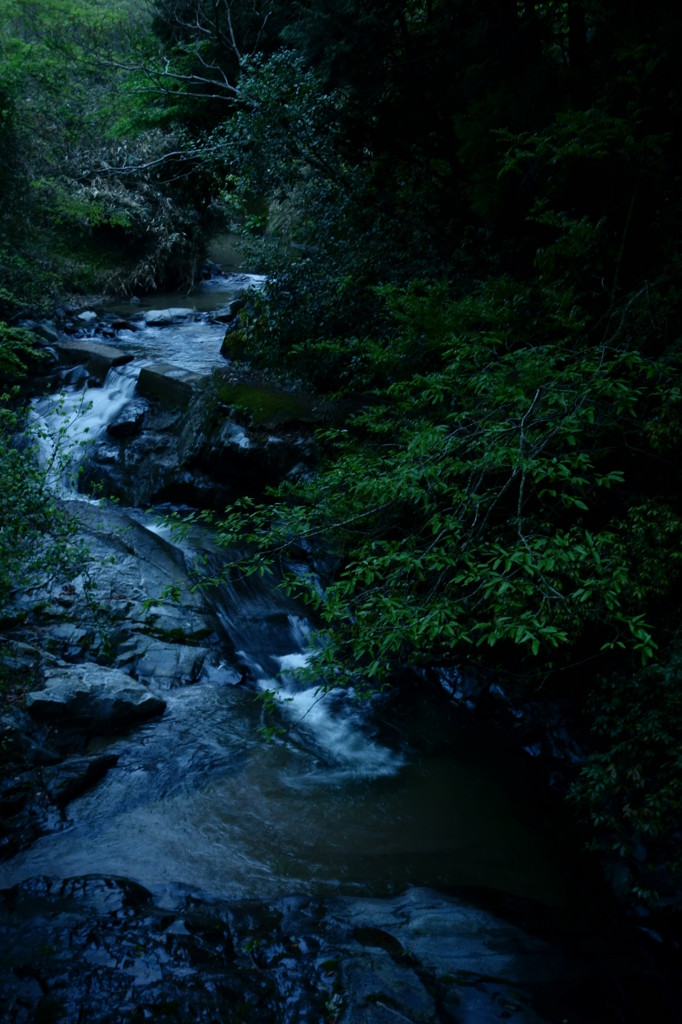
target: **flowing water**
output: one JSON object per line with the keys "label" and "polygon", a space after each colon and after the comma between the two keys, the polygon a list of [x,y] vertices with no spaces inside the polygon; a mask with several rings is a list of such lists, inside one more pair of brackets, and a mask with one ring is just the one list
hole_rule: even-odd
{"label": "flowing water", "polygon": [[[314,689],[298,689],[290,671],[311,656],[306,646],[310,628],[304,613],[258,579],[212,594],[216,613],[250,679],[238,684],[238,671],[222,663],[204,671],[197,684],[163,693],[169,704],[163,717],[120,739],[100,740],[91,750],[116,751],[120,760],[95,789],[68,804],[66,826],[0,867],[0,888],[35,875],[67,877],[90,873],[113,874],[134,879],[160,895],[182,887],[224,897],[268,897],[297,892],[323,891],[387,894],[415,885],[485,888],[560,907],[567,897],[566,881],[552,860],[549,837],[529,812],[524,764],[498,749],[493,736],[462,722],[443,705],[435,709],[413,697],[408,708],[393,697],[362,703],[343,693],[321,697]],[[110,343],[135,354],[134,362],[110,372],[102,388],[71,392],[66,399],[69,437],[77,441],[95,437],[133,394],[141,366],[160,360],[204,373],[221,363],[219,351],[225,328],[209,312],[223,307],[244,288],[261,280],[236,275],[211,281],[192,309],[171,326],[149,326],[139,307],[123,311],[137,318],[136,329],[123,325]],[[260,733],[262,706],[256,695],[267,688],[277,691],[282,732],[268,744]],[[41,399],[34,410],[46,425],[64,421],[51,399]],[[156,534],[168,535],[149,513],[131,509],[129,515]],[[182,541],[189,560],[195,546],[212,547],[206,533]],[[177,296],[166,303],[177,308]]]}

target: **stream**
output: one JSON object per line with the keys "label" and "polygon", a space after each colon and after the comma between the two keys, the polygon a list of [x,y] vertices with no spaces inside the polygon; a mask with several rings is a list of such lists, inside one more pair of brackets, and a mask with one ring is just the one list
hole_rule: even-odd
{"label": "stream", "polygon": [[[447,702],[390,694],[362,702],[345,693],[320,694],[297,686],[290,671],[307,659],[310,628],[305,612],[258,577],[206,593],[226,643],[225,654],[207,660],[194,684],[164,688],[165,714],[120,736],[90,739],[88,754],[116,754],[117,762],[97,785],[68,803],[61,825],[0,866],[0,888],[14,893],[8,905],[19,950],[42,933],[56,950],[60,942],[45,923],[72,919],[74,899],[96,933],[109,927],[97,879],[107,879],[109,902],[127,886],[141,886],[135,928],[155,966],[124,996],[103,988],[100,999],[90,982],[74,997],[75,975],[59,989],[61,1009],[41,1017],[37,1008],[54,983],[39,977],[42,995],[12,1001],[12,1021],[108,1021],[168,1019],[344,1022],[443,1021],[483,1024],[491,1020],[597,1022],[634,1020],[609,979],[628,970],[614,964],[593,897],[584,887],[553,813],[535,803],[531,760],[502,743],[493,728],[464,717]],[[195,297],[157,296],[149,306],[121,309],[138,328],[121,327],[109,343],[136,356],[131,363],[111,370],[102,388],[71,389],[66,401],[81,412],[69,428],[75,440],[97,437],[132,396],[141,367],[162,360],[202,374],[217,366],[225,325],[212,317],[246,287],[262,283],[246,274],[213,278]],[[206,906],[233,930],[263,930],[265,918],[295,904],[306,923],[286,926],[309,937],[298,940],[297,995],[284,997],[281,979],[266,998],[242,963],[240,998],[252,1008],[241,1017],[217,1002],[203,1005],[217,966],[183,961],[182,984],[158,952],[159,936],[149,931],[165,912],[164,951],[172,934],[205,935],[188,922],[187,900]],[[432,948],[416,952],[410,984],[429,995],[423,1006],[383,964],[368,996],[363,978],[380,955],[404,971],[391,942],[417,949],[426,892],[429,914],[470,914],[458,941],[434,927]],[[190,563],[198,553],[215,551],[209,532],[196,530],[179,543],[151,510],[119,508],[118,513]],[[323,1010],[315,1002],[327,981],[310,982],[320,971],[325,943],[343,947],[346,969],[325,994]],[[267,743],[261,734],[263,689],[277,692],[281,732]],[[257,968],[276,978],[282,958],[269,930]],[[551,949],[552,972],[528,967],[529,949]],[[337,918],[354,922],[348,938],[322,939]],[[168,326],[154,325],[150,310],[187,309]],[[159,1016],[161,983],[171,986],[177,1011]],[[34,415],[50,425],[55,397],[37,400]],[[324,901],[327,915],[312,935],[311,901]],[[470,970],[464,989],[442,994],[443,978],[462,978]],[[78,929],[70,922],[68,948],[80,950]],[[64,889],[66,879],[87,879],[78,894]],[[109,941],[112,964],[132,976]],[[117,920],[133,927],[120,908],[133,905],[122,895]],[[260,906],[246,922],[234,908]],[[231,662],[227,648],[237,651],[239,669]],[[486,968],[480,967],[480,948],[486,948]],[[121,999],[115,1015],[110,999]]]}

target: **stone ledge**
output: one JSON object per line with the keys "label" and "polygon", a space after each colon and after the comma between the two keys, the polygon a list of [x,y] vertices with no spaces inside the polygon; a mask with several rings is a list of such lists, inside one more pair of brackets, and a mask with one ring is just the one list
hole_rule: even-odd
{"label": "stone ledge", "polygon": [[74,365],[79,364],[85,365],[91,375],[102,381],[106,378],[107,373],[112,367],[123,365],[132,361],[134,356],[119,349],[99,342],[74,340],[60,343],[57,347],[60,358]]}
{"label": "stone ledge", "polygon": [[160,401],[164,406],[186,409],[195,390],[206,385],[210,377],[181,368],[169,363],[156,363],[142,369],[140,375],[137,386],[137,392],[149,398],[154,398]]}
{"label": "stone ledge", "polygon": [[167,703],[120,669],[113,669],[93,663],[78,664],[47,670],[43,688],[29,693],[26,698],[26,709],[32,717],[92,734],[112,733],[162,713]]}

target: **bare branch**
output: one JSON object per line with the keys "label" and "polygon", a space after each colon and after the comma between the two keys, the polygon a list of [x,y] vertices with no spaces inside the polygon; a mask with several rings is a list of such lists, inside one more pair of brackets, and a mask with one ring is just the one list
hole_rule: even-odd
{"label": "bare branch", "polygon": [[[523,416],[520,422],[519,429],[519,458],[521,463],[523,463],[526,445],[525,432],[525,424],[527,419],[531,414],[537,402],[541,392],[541,388],[538,388],[528,409]],[[517,521],[519,536],[521,536],[522,510],[526,477],[526,468],[522,464],[521,479],[519,489],[517,508]]]}
{"label": "bare branch", "polygon": [[122,164],[118,166],[104,163],[94,171],[85,171],[77,180],[82,182],[88,180],[97,174],[114,175],[136,175],[161,165],[170,160],[179,159],[186,161],[200,160],[205,150],[198,149],[184,151],[180,150],[173,150],[154,159],[141,163]]}
{"label": "bare branch", "polygon": [[[234,51],[241,62],[242,56],[236,41],[234,29],[231,14],[231,4],[227,2],[226,7],[229,32]],[[260,30],[259,35],[260,37]]]}
{"label": "bare branch", "polygon": [[[163,81],[186,83],[193,85],[206,85],[214,89],[223,90],[233,96],[239,96],[238,87],[229,81],[225,73],[215,65],[209,65],[196,54],[203,66],[210,70],[218,72],[217,76],[211,78],[193,73],[188,74],[172,71],[169,58],[164,58],[165,64],[163,69],[156,68],[140,63],[130,63],[109,58],[103,61],[106,66],[129,72],[137,72],[156,84],[159,89],[167,93],[173,92],[159,84]],[[224,93],[209,94],[210,98],[226,99]],[[197,92],[189,95],[204,96],[208,94]]]}

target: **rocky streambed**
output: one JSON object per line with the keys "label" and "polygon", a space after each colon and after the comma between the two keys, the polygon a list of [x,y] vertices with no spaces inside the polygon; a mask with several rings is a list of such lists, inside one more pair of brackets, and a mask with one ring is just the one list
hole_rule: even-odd
{"label": "rocky streambed", "polygon": [[[49,338],[60,359],[54,376],[69,386],[76,442],[91,437],[80,486],[118,499],[119,505],[65,496],[86,546],[71,579],[18,602],[2,636],[4,670],[9,687],[2,716],[0,999],[7,1021],[121,1022],[125,1021],[440,1022],[579,1022],[674,1021],[677,1011],[653,935],[615,916],[607,895],[582,867],[573,842],[534,779],[531,760],[513,749],[498,730],[476,720],[439,685],[411,698],[398,692],[364,704],[299,688],[288,671],[306,657],[306,614],[259,580],[207,591],[195,586],[194,560],[216,555],[210,534],[198,530],[178,544],[148,508],[163,503],[223,506],[237,494],[256,493],[283,474],[308,472],[314,457],[309,428],[329,411],[237,375],[218,356],[226,319],[243,283],[229,280],[222,293],[213,281],[209,311],[180,305],[74,316]],[[261,736],[263,690],[276,691],[282,733],[269,744]],[[36,401],[36,414],[49,424],[50,397]]]}

